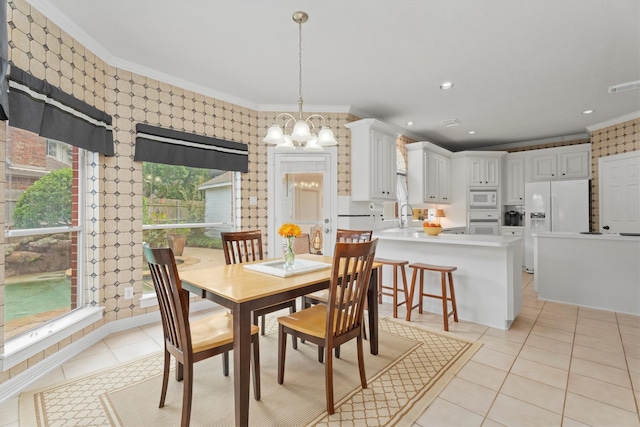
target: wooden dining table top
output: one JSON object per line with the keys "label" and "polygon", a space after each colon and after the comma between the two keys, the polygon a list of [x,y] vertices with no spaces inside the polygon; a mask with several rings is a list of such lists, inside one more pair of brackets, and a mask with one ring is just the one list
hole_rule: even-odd
{"label": "wooden dining table top", "polygon": [[[192,284],[205,291],[237,304],[285,292],[317,283],[325,283],[330,279],[333,257],[319,255],[303,254],[296,257],[302,259],[319,262],[326,263],[327,267],[323,269],[286,277],[282,277],[244,268],[244,265],[251,263],[213,266],[204,266],[200,268],[194,268],[180,273],[181,280]],[[253,263],[266,262],[264,261],[257,261]]]}

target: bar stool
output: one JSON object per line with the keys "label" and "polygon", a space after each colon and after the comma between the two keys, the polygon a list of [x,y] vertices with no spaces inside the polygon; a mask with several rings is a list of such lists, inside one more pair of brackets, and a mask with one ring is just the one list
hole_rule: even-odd
{"label": "bar stool", "polygon": [[[418,271],[420,272],[420,288],[419,303],[408,310],[406,320],[410,321],[411,311],[418,306],[420,314],[423,312],[423,297],[430,297],[442,300],[443,310],[444,330],[449,331],[449,317],[453,314],[455,322],[458,322],[458,317],[453,283],[452,272],[458,269],[454,266],[444,266],[419,263],[409,264],[409,268],[413,269],[409,300],[413,302],[413,297],[415,288],[415,284]],[[440,272],[441,276],[441,295],[437,295],[424,292],[424,270]],[[452,311],[449,313],[447,301],[451,301]],[[447,295],[447,276],[448,278],[450,296]]]}
{"label": "bar stool", "polygon": [[[406,275],[404,266],[410,263],[407,261],[379,258],[375,258],[373,262],[378,262],[384,265],[388,265],[393,267],[393,286],[389,286],[383,285],[382,278],[382,266],[378,270],[378,303],[381,304],[383,295],[392,296],[393,298],[393,317],[398,318],[398,306],[405,304],[407,308],[409,312],[409,304],[407,304],[407,298],[408,292]],[[398,290],[398,269],[400,269],[402,276],[403,288]],[[398,292],[403,292],[405,301],[398,303]],[[385,292],[385,290],[389,290],[392,292]]]}

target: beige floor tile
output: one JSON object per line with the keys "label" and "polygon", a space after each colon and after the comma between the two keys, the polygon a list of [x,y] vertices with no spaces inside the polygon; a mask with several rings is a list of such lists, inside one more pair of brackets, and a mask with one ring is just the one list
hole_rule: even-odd
{"label": "beige floor tile", "polygon": [[542,320],[564,322],[575,323],[578,316],[572,313],[567,313],[549,310],[545,311],[541,311],[538,317],[538,320]]}
{"label": "beige floor tile", "polygon": [[621,369],[601,364],[578,358],[572,358],[571,362],[570,373],[574,373],[589,377],[627,388],[631,388],[629,373],[626,369]]}
{"label": "beige floor tile", "polygon": [[80,358],[84,358],[90,356],[105,352],[110,352],[109,348],[104,341],[105,340],[101,340],[90,347],[78,354],[67,360],[70,362]]}
{"label": "beige floor tile", "polygon": [[443,399],[437,398],[429,407],[425,412],[416,422],[416,424],[423,427],[438,426],[466,426],[470,427],[482,425],[483,420],[482,416],[447,401]]}
{"label": "beige floor tile", "polygon": [[564,405],[565,394],[564,390],[514,374],[509,374],[506,379],[500,393],[540,407],[558,414],[562,414]]}
{"label": "beige floor tile", "polygon": [[516,357],[511,355],[488,348],[484,346],[478,350],[471,360],[508,372],[511,368],[516,358]]}
{"label": "beige floor tile", "polygon": [[503,394],[499,394],[487,417],[488,418],[506,426],[514,426],[525,427],[530,426],[534,427],[545,426],[559,426],[561,421],[561,415]]}
{"label": "beige floor tile", "polygon": [[483,421],[482,427],[508,427],[503,424],[501,424],[493,420],[486,418],[485,417],[484,423]]}
{"label": "beige floor tile", "polygon": [[104,338],[105,344],[112,350],[116,348],[125,346],[136,343],[140,341],[143,341],[149,338],[148,335],[139,328],[134,328],[134,329],[110,335]]}
{"label": "beige floor tile", "polygon": [[634,327],[638,329],[640,329],[640,316],[628,314],[618,313],[616,313],[616,317],[619,325],[624,325]]}
{"label": "beige floor tile", "polygon": [[562,330],[540,325],[537,322],[531,330],[531,335],[536,335],[568,343],[572,343],[574,338],[574,332],[567,332]]}
{"label": "beige floor tile", "polygon": [[606,332],[618,334],[619,330],[618,324],[616,322],[612,322],[595,319],[587,317],[580,317],[577,322],[577,332],[580,333],[579,330],[584,329],[591,330],[591,333],[606,333]]}
{"label": "beige floor tile", "polygon": [[117,365],[119,363],[117,359],[111,352],[107,353],[100,353],[86,357],[77,359],[73,361],[62,364],[63,371],[67,380],[74,378]]}
{"label": "beige floor tile", "polygon": [[560,303],[549,301],[547,301],[543,310],[545,312],[551,312],[562,313],[568,315],[576,315],[578,312],[578,308],[577,306]]}
{"label": "beige floor tile", "polygon": [[609,352],[618,353],[622,353],[623,349],[622,342],[619,335],[615,336],[604,337],[600,337],[592,335],[576,334],[574,344],[588,347],[598,349]]}
{"label": "beige floor tile", "polygon": [[515,328],[511,328],[508,330],[502,330],[493,328],[489,328],[486,332],[486,335],[495,337],[515,342],[521,344],[526,340],[530,332],[530,328],[523,330],[518,330]]}
{"label": "beige floor tile", "polygon": [[629,427],[636,426],[640,426],[637,413],[624,410],[614,406],[573,393],[567,393],[564,416],[582,423],[592,426],[625,426]]}
{"label": "beige floor tile", "polygon": [[59,366],[39,378],[28,386],[28,390],[35,390],[49,386],[55,384],[61,383],[65,381],[65,376],[62,368],[63,367]]}
{"label": "beige floor tile", "polygon": [[511,373],[525,377],[560,389],[565,390],[567,381],[568,373],[567,371],[524,359],[517,359],[512,368]]}
{"label": "beige floor tile", "polygon": [[626,359],[628,368],[630,372],[635,373],[640,373],[640,357],[636,357],[629,355],[627,355]]}
{"label": "beige floor tile", "polygon": [[572,353],[572,344],[541,336],[537,335],[530,335],[526,342],[525,341],[525,346],[528,345],[554,352],[562,354],[571,355]]}
{"label": "beige floor tile", "polygon": [[571,357],[568,355],[543,349],[530,345],[524,345],[518,357],[524,359],[547,365],[564,370],[568,370],[570,365]]}
{"label": "beige floor tile", "polygon": [[573,357],[582,359],[622,369],[627,369],[627,363],[623,354],[621,353],[610,352],[590,347],[578,345],[574,345],[573,350]]}
{"label": "beige floor tile", "polygon": [[578,319],[586,318],[604,321],[615,323],[617,323],[616,313],[614,312],[607,311],[588,308],[580,307],[578,314]]}
{"label": "beige floor tile", "polygon": [[633,391],[629,388],[619,386],[575,373],[570,373],[567,391],[576,394],[595,400],[629,411],[636,411]]}
{"label": "beige floor tile", "polygon": [[507,372],[479,363],[471,360],[458,372],[457,377],[488,388],[492,390],[498,391],[502,385],[503,381],[507,374]]}
{"label": "beige floor tile", "polygon": [[465,380],[461,378],[454,378],[447,386],[439,396],[439,397],[468,410],[472,411],[484,417],[487,413],[492,404],[497,392],[488,388],[476,384]]}
{"label": "beige floor tile", "polygon": [[560,320],[547,317],[540,317],[537,321],[535,325],[538,326],[542,326],[550,328],[557,329],[562,331],[571,333],[575,332],[576,324],[575,320]]}
{"label": "beige floor tile", "polygon": [[564,416],[562,424],[562,427],[591,427],[591,426],[569,418]]}
{"label": "beige floor tile", "polygon": [[479,340],[481,343],[488,348],[514,356],[517,356],[523,344],[520,343],[504,339],[485,334]]}
{"label": "beige floor tile", "polygon": [[113,349],[113,353],[120,363],[127,362],[150,354],[160,352],[164,348],[151,338],[147,338],[146,340],[132,344],[119,347]]}

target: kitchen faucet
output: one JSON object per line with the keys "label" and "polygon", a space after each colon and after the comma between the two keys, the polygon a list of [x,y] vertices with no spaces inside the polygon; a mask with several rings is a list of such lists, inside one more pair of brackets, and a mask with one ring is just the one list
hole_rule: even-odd
{"label": "kitchen faucet", "polygon": [[405,220],[403,222],[402,215],[404,207],[408,207],[412,210],[410,211],[413,217],[413,208],[410,204],[406,203],[400,207],[399,214],[399,228],[405,228],[406,224],[408,221],[408,213]]}

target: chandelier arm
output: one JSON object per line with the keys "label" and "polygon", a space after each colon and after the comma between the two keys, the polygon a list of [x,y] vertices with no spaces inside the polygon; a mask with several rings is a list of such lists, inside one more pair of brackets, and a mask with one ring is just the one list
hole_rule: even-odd
{"label": "chandelier arm", "polygon": [[325,127],[326,125],[326,120],[323,115],[317,114],[313,114],[308,117],[307,117],[306,121],[314,128],[315,128],[312,121],[310,120],[313,118],[317,118],[321,119],[322,127]]}

